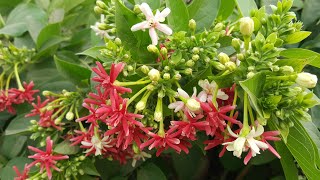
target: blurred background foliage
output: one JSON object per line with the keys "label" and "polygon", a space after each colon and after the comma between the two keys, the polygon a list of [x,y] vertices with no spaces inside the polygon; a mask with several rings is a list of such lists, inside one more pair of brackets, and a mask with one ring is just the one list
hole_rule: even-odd
{"label": "blurred background foliage", "polygon": [[[34,80],[36,88],[42,90],[59,91],[63,89],[72,90],[76,88],[75,84],[69,81],[57,71],[54,56],[66,62],[72,63],[78,66],[86,67],[94,60],[78,54],[91,47],[103,45],[103,41],[89,28],[100,19],[94,13],[93,8],[96,0],[0,0],[0,39],[11,42],[18,47],[34,48],[37,53],[35,57],[39,60],[24,72],[22,79],[27,81]],[[202,152],[203,144],[195,144],[188,155],[169,152],[157,158],[153,158],[138,164],[135,168],[131,167],[131,163],[121,167],[117,162],[112,162],[106,159],[97,159],[94,163],[95,167],[87,168],[101,175],[102,179],[120,180],[125,179],[153,180],[174,179],[222,179],[269,179],[276,180],[285,179],[280,162],[266,150],[262,155],[255,158],[245,167],[241,160],[233,157],[231,153],[226,153],[224,157],[218,158],[219,149],[214,149],[206,152]],[[26,106],[17,108],[18,117],[5,113],[0,113],[0,180],[12,180],[15,174],[11,168],[14,164],[21,168],[29,161],[26,157],[29,153],[26,146],[34,144],[28,137],[29,120],[23,117],[32,107]],[[304,30],[313,32],[307,39],[298,44],[291,45],[290,47],[298,47],[320,52],[320,0],[295,0],[292,10],[297,14],[297,19],[304,23]],[[218,12],[217,21],[238,18],[236,7],[249,10],[256,7],[266,6],[270,12],[269,5],[276,4],[277,0],[217,0],[221,6],[215,8]],[[318,106],[310,110],[315,124],[320,128],[320,110]],[[311,72],[320,78],[320,70],[308,66],[305,71]],[[320,85],[313,90],[320,96]],[[124,3],[131,5],[136,1],[128,0]],[[299,172],[299,179],[305,179],[303,173]],[[285,157],[289,160],[293,161],[292,157]],[[87,176],[85,179],[95,179]],[[192,3],[190,0],[185,3]]]}

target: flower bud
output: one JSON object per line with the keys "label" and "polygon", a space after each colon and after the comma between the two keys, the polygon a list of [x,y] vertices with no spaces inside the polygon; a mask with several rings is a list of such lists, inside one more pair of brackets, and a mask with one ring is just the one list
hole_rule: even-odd
{"label": "flower bud", "polygon": [[190,19],[189,22],[189,27],[191,31],[195,31],[196,27],[196,21],[194,19]]}
{"label": "flower bud", "polygon": [[200,57],[198,57],[200,56],[196,54],[192,56],[192,60],[194,61],[198,61]]}
{"label": "flower bud", "polygon": [[190,98],[189,100],[188,98],[186,105],[188,109],[194,112],[201,110],[200,109],[200,104],[196,99]]}
{"label": "flower bud", "polygon": [[295,82],[301,86],[308,88],[314,88],[316,86],[317,82],[317,80],[318,80],[316,75],[311,74],[309,73],[303,72],[298,74],[296,79]]}
{"label": "flower bud", "polygon": [[141,8],[140,10],[140,5],[135,5],[133,9],[134,13],[138,14],[142,13]]}
{"label": "flower bud", "polygon": [[174,75],[174,79],[179,80],[181,79],[181,75],[178,73]]}
{"label": "flower bud", "polygon": [[69,120],[69,121],[74,119],[74,113],[70,111],[70,113],[69,111],[66,115],[66,119]]}
{"label": "flower bud", "polygon": [[288,74],[294,72],[294,70],[292,66],[284,66],[280,67],[280,70],[284,73]]}
{"label": "flower bud", "polygon": [[162,112],[160,112],[156,111],[154,114],[154,119],[155,121],[160,122],[162,119],[163,121],[163,116]]}
{"label": "flower bud", "polygon": [[165,66],[164,69],[164,71],[169,71],[170,69],[170,67],[169,66]]}
{"label": "flower bud", "polygon": [[116,38],[114,41],[116,45],[120,46],[122,43],[121,39],[120,38]]}
{"label": "flower bud", "polygon": [[46,90],[42,92],[42,95],[45,96],[50,96],[51,92],[50,91],[46,91]]}
{"label": "flower bud", "polygon": [[164,56],[166,57],[168,52],[167,49],[168,48],[163,47],[160,49],[160,53]]}
{"label": "flower bud", "polygon": [[158,81],[160,78],[160,73],[157,69],[153,69],[149,71],[148,75],[150,79],[150,80],[154,81]]}
{"label": "flower bud", "polygon": [[163,78],[163,79],[167,80],[171,80],[169,79],[171,78],[169,73],[164,73]]}
{"label": "flower bud", "polygon": [[144,74],[148,74],[150,70],[149,69],[146,65],[142,65],[144,66],[141,66],[141,70]]}
{"label": "flower bud", "polygon": [[99,0],[97,2],[96,0],[96,5],[102,9],[107,9],[107,7],[105,3],[103,1]]}
{"label": "flower bud", "polygon": [[232,45],[237,52],[240,52],[241,43],[240,39],[236,38],[232,39]]}
{"label": "flower bud", "polygon": [[185,74],[190,75],[191,75],[193,70],[190,68],[186,68],[185,70]]}
{"label": "flower bud", "polygon": [[104,10],[99,7],[100,6],[95,6],[94,8],[94,12],[97,14],[103,14]]}
{"label": "flower bud", "polygon": [[237,54],[237,59],[241,61],[244,60],[245,57],[244,56],[241,52],[240,54]]}
{"label": "flower bud", "polygon": [[147,48],[148,51],[152,53],[158,54],[159,52],[158,48],[154,45],[149,45]]}
{"label": "flower bud", "polygon": [[222,63],[214,61],[212,61],[211,64],[212,65],[217,69],[220,70],[225,70],[226,68]]}
{"label": "flower bud", "polygon": [[194,62],[193,60],[189,60],[186,62],[186,66],[191,67],[193,67],[195,63]]}
{"label": "flower bud", "polygon": [[139,111],[141,111],[145,109],[146,105],[146,103],[142,100],[141,100],[136,104],[135,108]]}
{"label": "flower bud", "polygon": [[38,122],[35,120],[30,120],[30,123],[34,125],[36,125]]}
{"label": "flower bud", "polygon": [[253,78],[252,77],[256,74],[254,72],[249,72],[247,75],[247,79]]}
{"label": "flower bud", "polygon": [[254,21],[249,17],[245,17],[241,18],[239,22],[240,22],[240,32],[243,34],[241,35],[247,36],[251,36],[254,30]]}
{"label": "flower bud", "polygon": [[200,50],[200,48],[199,47],[195,47],[192,49],[192,53],[197,54],[199,54]]}
{"label": "flower bud", "polygon": [[218,58],[221,63],[224,64],[230,61],[230,59],[228,55],[222,52],[220,54],[219,52]]}
{"label": "flower bud", "polygon": [[222,23],[217,23],[214,28],[213,30],[217,32],[222,31],[224,27],[224,24]]}
{"label": "flower bud", "polygon": [[230,71],[232,72],[232,71],[236,70],[237,67],[235,63],[231,61],[225,63],[225,67]]}

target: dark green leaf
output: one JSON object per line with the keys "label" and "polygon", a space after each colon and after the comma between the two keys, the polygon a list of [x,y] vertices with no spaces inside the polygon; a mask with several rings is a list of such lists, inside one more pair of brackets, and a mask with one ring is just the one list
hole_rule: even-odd
{"label": "dark green leaf", "polygon": [[64,140],[64,141],[56,145],[54,149],[54,152],[61,154],[69,155],[76,154],[80,150],[79,146],[71,146],[71,142],[68,140]]}
{"label": "dark green leaf", "polygon": [[169,15],[167,19],[169,24],[172,28],[174,32],[183,31],[187,31],[188,29],[189,20],[190,20],[187,7],[183,0],[165,0],[166,4],[167,7],[171,9],[171,13]]}
{"label": "dark green leaf", "polygon": [[62,75],[70,80],[77,85],[81,85],[85,82],[90,82],[88,81],[91,75],[91,71],[88,69],[83,67],[76,64],[71,63],[60,59],[56,56],[54,57],[56,65],[56,66],[58,70]]}
{"label": "dark green leaf", "polygon": [[28,136],[14,135],[5,135],[7,136],[2,136],[0,142],[0,154],[8,158],[9,159],[13,158],[19,155],[23,149],[28,138],[26,137]]}
{"label": "dark green leaf", "polygon": [[220,0],[193,0],[191,4],[188,6],[189,18],[195,20],[197,24],[197,29],[198,31],[202,31],[205,29],[209,29],[210,25],[211,26],[215,19],[217,15],[220,5]]}
{"label": "dark green leaf", "polygon": [[20,114],[12,120],[8,126],[5,131],[5,135],[11,135],[20,133],[24,133],[29,131],[28,128],[30,125],[30,120],[31,120],[35,118],[31,117],[26,118],[25,115],[27,114]]}
{"label": "dark green leaf", "polygon": [[91,159],[86,159],[84,163],[82,163],[81,167],[80,165],[81,169],[83,169],[85,173],[86,174],[96,176],[100,176],[100,175]]}
{"label": "dark green leaf", "polygon": [[308,27],[314,23],[315,23],[316,20],[320,18],[320,13],[319,9],[320,5],[320,1],[318,0],[305,0],[304,3],[304,7],[302,11],[302,14],[301,18],[305,26]]}
{"label": "dark green leaf", "polygon": [[36,42],[38,50],[39,49],[44,45],[45,41],[46,42],[53,37],[59,36],[60,34],[60,24],[58,23],[54,24],[50,24],[43,28],[40,33],[38,37]]}
{"label": "dark green leaf", "polygon": [[147,163],[138,170],[137,175],[137,180],[166,180],[166,176],[165,175],[161,170],[161,169],[154,164],[152,163]]}
{"label": "dark green leaf", "polygon": [[32,160],[25,157],[17,157],[11,160],[6,164],[5,168],[3,168],[0,174],[0,179],[3,180],[13,180],[16,175],[16,174],[12,167],[15,166],[21,171],[19,172],[23,171],[25,164],[28,164],[32,162]]}

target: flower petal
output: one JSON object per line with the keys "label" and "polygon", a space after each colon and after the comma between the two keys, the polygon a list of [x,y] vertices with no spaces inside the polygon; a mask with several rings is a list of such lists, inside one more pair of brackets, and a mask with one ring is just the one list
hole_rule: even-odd
{"label": "flower petal", "polygon": [[244,137],[239,137],[234,141],[234,145],[235,151],[242,151],[246,141],[246,138]]}
{"label": "flower petal", "polygon": [[152,45],[157,45],[158,43],[158,36],[155,30],[156,29],[152,27],[152,28],[149,29],[149,34],[152,41]]}
{"label": "flower petal", "polygon": [[156,28],[167,35],[171,35],[172,33],[172,29],[168,26],[165,24],[158,23],[156,27]]}
{"label": "flower petal", "polygon": [[185,98],[191,98],[189,96],[183,89],[179,88],[177,90],[179,95]]}
{"label": "flower petal", "polygon": [[253,138],[249,138],[251,139],[247,139],[247,141],[249,144],[252,151],[258,154],[260,154],[260,150],[255,141]]}
{"label": "flower petal", "polygon": [[146,17],[147,20],[149,20],[149,19],[154,17],[152,11],[150,7],[147,3],[143,3],[140,5],[140,9]]}
{"label": "flower petal", "polygon": [[142,30],[146,29],[150,27],[148,22],[147,21],[143,21],[143,22],[138,23],[134,25],[131,27],[131,31],[135,31]]}

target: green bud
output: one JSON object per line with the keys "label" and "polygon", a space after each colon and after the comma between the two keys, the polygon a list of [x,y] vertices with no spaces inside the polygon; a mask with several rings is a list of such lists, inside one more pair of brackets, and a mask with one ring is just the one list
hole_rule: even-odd
{"label": "green bud", "polygon": [[103,1],[99,0],[97,2],[96,0],[96,5],[102,9],[107,9],[107,7],[105,3]]}
{"label": "green bud", "polygon": [[128,64],[127,69],[129,72],[134,70],[133,66],[129,65]]}
{"label": "green bud", "polygon": [[135,108],[139,111],[141,111],[145,109],[146,105],[146,103],[142,100],[141,100],[136,104]]}
{"label": "green bud", "polygon": [[254,71],[255,70],[255,66],[249,66],[248,69],[248,71]]}
{"label": "green bud", "polygon": [[163,78],[163,79],[167,80],[171,80],[169,79],[171,78],[169,73],[164,73]]}
{"label": "green bud", "polygon": [[141,70],[144,74],[148,74],[150,70],[149,70],[148,66],[144,65],[142,67],[141,65]]}
{"label": "green bud", "polygon": [[168,48],[163,47],[160,49],[160,53],[164,56],[166,57],[168,52],[167,49]]}
{"label": "green bud", "polygon": [[247,36],[251,36],[254,30],[254,21],[249,17],[244,17],[239,20],[240,24],[240,32],[243,34],[241,35]]}
{"label": "green bud", "polygon": [[241,44],[241,40],[237,38],[233,38],[235,39],[232,39],[232,45],[237,52],[239,53],[240,51]]}
{"label": "green bud", "polygon": [[95,6],[94,8],[94,12],[97,14],[103,14],[104,12],[105,11],[98,6]]}
{"label": "green bud", "polygon": [[186,68],[184,72],[186,73],[184,74],[191,75],[192,73],[192,69],[190,68]]}
{"label": "green bud", "polygon": [[57,125],[59,125],[61,123],[62,119],[61,117],[57,117],[59,118],[55,119],[54,123]]}
{"label": "green bud", "polygon": [[116,38],[114,41],[116,45],[120,46],[122,43],[121,39],[120,38]]}
{"label": "green bud", "polygon": [[192,60],[194,61],[198,61],[200,57],[198,57],[200,56],[196,54],[192,56]]}
{"label": "green bud", "polygon": [[139,14],[143,12],[140,10],[140,5],[135,5],[133,9],[134,13]]}
{"label": "green bud", "polygon": [[159,52],[158,48],[154,45],[149,45],[147,48],[148,51],[152,53],[158,54]]}
{"label": "green bud", "polygon": [[219,32],[223,30],[224,26],[224,24],[222,23],[217,23],[214,28],[213,30],[217,32]]}
{"label": "green bud", "polygon": [[220,54],[219,52],[218,59],[221,63],[225,65],[226,63],[230,61],[230,59],[228,55],[222,52]]}
{"label": "green bud", "polygon": [[74,113],[70,111],[66,114],[66,119],[69,120],[69,121],[74,119]]}
{"label": "green bud", "polygon": [[181,79],[181,75],[178,73],[174,75],[174,79],[176,80],[180,80]]}
{"label": "green bud", "polygon": [[193,60],[189,60],[186,62],[186,66],[191,67],[193,67],[195,63],[194,62]]}
{"label": "green bud", "polygon": [[158,81],[160,78],[160,73],[157,69],[153,69],[149,71],[148,75],[150,79],[150,80],[154,81]]}
{"label": "green bud", "polygon": [[191,31],[195,31],[196,29],[196,23],[194,19],[190,19],[192,20],[189,20],[189,27]]}
{"label": "green bud", "polygon": [[78,171],[80,175],[84,175],[85,173],[83,169],[79,169]]}
{"label": "green bud", "polygon": [[46,91],[46,90],[42,92],[42,95],[45,96],[50,96],[51,94],[51,92],[50,91]]}
{"label": "green bud", "polygon": [[281,71],[286,74],[289,74],[294,72],[294,70],[292,66],[282,66],[281,68],[280,66],[280,71]]}
{"label": "green bud", "polygon": [[199,54],[200,50],[200,48],[199,47],[195,47],[192,49],[192,53],[197,54]]}
{"label": "green bud", "polygon": [[169,66],[165,66],[164,69],[164,71],[168,72],[170,69],[170,67]]}
{"label": "green bud", "polygon": [[227,62],[224,64],[227,69],[232,72],[232,71],[236,70],[237,67],[235,63],[231,61]]}
{"label": "green bud", "polygon": [[30,123],[34,125],[36,125],[38,122],[35,120],[30,120]]}
{"label": "green bud", "polygon": [[108,24],[103,23],[99,23],[98,26],[99,29],[102,30],[107,30],[111,28]]}
{"label": "green bud", "polygon": [[272,71],[276,72],[280,70],[279,66],[272,66],[271,69]]}
{"label": "green bud", "polygon": [[222,63],[214,61],[209,62],[212,64],[210,65],[214,65],[212,66],[219,70],[225,70],[226,68]]}
{"label": "green bud", "polygon": [[241,61],[242,61],[246,58],[245,57],[242,53],[238,54],[237,55],[237,59]]}

